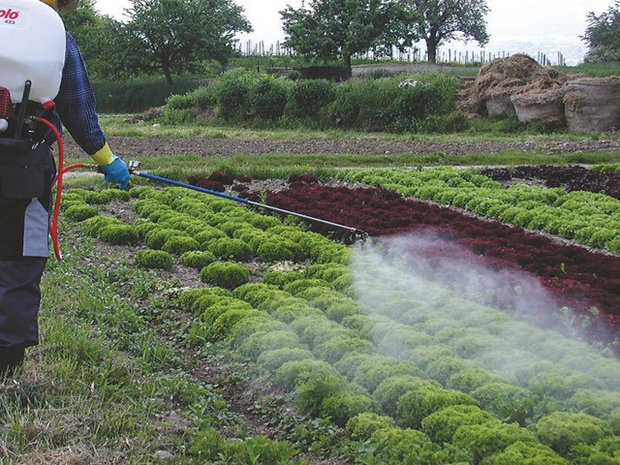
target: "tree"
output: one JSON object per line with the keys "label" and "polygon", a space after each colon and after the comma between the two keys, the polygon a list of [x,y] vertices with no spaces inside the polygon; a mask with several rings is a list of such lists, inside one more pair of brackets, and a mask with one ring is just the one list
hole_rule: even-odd
{"label": "tree", "polygon": [[150,72],[157,70],[162,70],[167,82],[172,85],[172,72],[196,71],[203,60],[214,60],[225,63],[233,51],[234,35],[238,32],[250,32],[252,28],[243,14],[243,9],[229,0],[132,0],[132,7],[126,11],[131,20],[122,27],[120,32],[125,36],[126,45],[132,54],[129,65],[132,69]]}
{"label": "tree", "polygon": [[118,72],[122,67],[122,56],[121,51],[123,47],[118,45],[118,36],[117,31],[119,24],[107,16],[101,16],[95,9],[95,0],[82,0],[76,10],[63,16],[65,28],[76,38],[85,61],[88,65],[90,75],[97,78],[120,77]]}
{"label": "tree", "polygon": [[411,22],[408,26],[407,36],[415,40],[419,38],[423,39],[426,43],[428,55],[428,62],[435,63],[437,50],[440,45],[448,41],[459,38],[467,40],[474,39],[481,45],[487,44],[489,38],[484,17],[489,10],[486,4],[486,0],[401,0],[402,6],[410,14]]}
{"label": "tree", "polygon": [[601,62],[620,61],[620,0],[615,0],[615,6],[610,6],[607,11],[598,16],[590,11],[587,16],[588,26],[582,39],[587,43],[589,50],[584,61],[593,62]]}
{"label": "tree", "polygon": [[325,60],[343,59],[350,76],[351,72],[351,59],[353,55],[367,51],[372,48],[389,48],[393,45],[404,46],[403,42],[399,43],[397,31],[404,20],[403,11],[391,0],[312,0],[310,7],[295,9],[290,6],[280,12],[286,37],[283,45],[293,49],[302,56],[318,58]]}

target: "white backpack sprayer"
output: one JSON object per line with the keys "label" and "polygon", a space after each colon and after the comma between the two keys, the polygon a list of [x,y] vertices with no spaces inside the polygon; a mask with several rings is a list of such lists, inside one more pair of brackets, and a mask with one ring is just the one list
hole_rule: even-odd
{"label": "white backpack sprayer", "polygon": [[66,170],[64,166],[64,150],[60,133],[56,127],[48,120],[55,108],[54,100],[60,88],[65,58],[66,38],[64,25],[61,19],[53,9],[38,0],[0,0],[0,52],[0,149],[17,157],[22,152],[33,150],[41,143],[47,127],[55,134],[59,147],[59,155],[56,200],[50,230],[57,258],[61,259],[57,236],[58,220],[62,191],[62,176]]}

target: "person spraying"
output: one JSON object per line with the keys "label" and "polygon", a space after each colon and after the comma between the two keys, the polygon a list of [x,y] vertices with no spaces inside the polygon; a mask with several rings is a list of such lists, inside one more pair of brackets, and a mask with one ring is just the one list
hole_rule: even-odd
{"label": "person spraying", "polygon": [[[0,48],[0,225],[0,350],[0,379],[13,375],[24,359],[26,348],[39,343],[38,316],[41,298],[40,283],[48,256],[48,240],[53,180],[57,171],[50,149],[63,125],[75,141],[99,166],[108,182],[127,188],[130,176],[126,163],[111,151],[99,122],[94,94],[80,50],[74,38],[66,32],[58,13],[70,12],[77,8],[79,0],[0,0],[0,43],[12,45]],[[38,122],[43,118],[50,121],[57,132]]]}

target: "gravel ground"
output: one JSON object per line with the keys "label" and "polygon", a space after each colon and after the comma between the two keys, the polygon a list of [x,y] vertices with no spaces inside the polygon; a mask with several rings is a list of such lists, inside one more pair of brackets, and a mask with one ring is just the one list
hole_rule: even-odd
{"label": "gravel ground", "polygon": [[[117,154],[123,158],[174,155],[196,154],[202,156],[232,156],[238,154],[262,154],[277,153],[300,154],[372,154],[383,155],[413,153],[418,154],[444,153],[448,155],[453,154],[496,153],[503,151],[515,151],[545,153],[549,154],[600,151],[620,151],[620,140],[607,139],[583,141],[558,141],[536,142],[527,141],[499,142],[444,143],[417,141],[389,141],[377,139],[357,139],[343,140],[307,139],[282,140],[199,138],[152,138],[111,136],[109,140],[110,145]],[[65,141],[67,155],[74,157],[84,156],[81,151],[69,136]]]}

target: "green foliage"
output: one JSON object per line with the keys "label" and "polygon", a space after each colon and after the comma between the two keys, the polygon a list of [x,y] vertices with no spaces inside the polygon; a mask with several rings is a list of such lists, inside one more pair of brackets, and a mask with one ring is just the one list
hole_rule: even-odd
{"label": "green foliage", "polygon": [[325,80],[300,80],[295,82],[290,92],[288,112],[292,117],[301,119],[310,118],[321,120],[321,116],[327,106],[334,100],[336,92],[335,89],[335,84]]}
{"label": "green foliage", "polygon": [[540,444],[530,443],[525,443],[520,441],[512,444],[503,451],[489,456],[480,463],[483,465],[538,465],[542,464],[547,465],[569,465],[569,462],[559,456],[552,450],[547,447]]}
{"label": "green foliage", "polygon": [[541,441],[563,456],[567,455],[574,446],[581,443],[589,444],[593,444],[599,440],[611,435],[612,431],[608,423],[593,416],[581,413],[559,412],[555,412],[547,416],[541,418],[531,429]]}
{"label": "green foliage", "polygon": [[125,224],[111,224],[104,227],[99,231],[98,237],[103,241],[115,245],[131,245],[136,244],[139,240],[138,232],[132,226]]}
{"label": "green foliage", "polygon": [[203,282],[229,289],[233,289],[249,281],[250,273],[248,268],[240,264],[233,262],[216,262],[208,265],[203,268],[200,273],[200,277]]}
{"label": "green foliage", "polygon": [[180,262],[185,266],[197,269],[201,269],[210,264],[216,261],[216,257],[210,252],[206,251],[197,251],[196,250],[184,252],[180,257]]}
{"label": "green foliage", "polygon": [[325,359],[331,363],[337,362],[344,354],[352,352],[371,352],[373,347],[370,341],[356,337],[344,337],[337,335],[333,335],[335,336],[330,338],[316,347],[315,351],[319,357]]}
{"label": "green foliage", "polygon": [[296,244],[289,240],[282,238],[273,237],[273,238],[268,239],[261,243],[257,250],[257,258],[264,262],[271,263],[281,261],[289,261],[297,259],[301,256],[301,249]]}
{"label": "green foliage", "polygon": [[209,242],[209,251],[213,253],[217,257],[224,260],[247,261],[251,259],[253,255],[252,251],[248,245],[240,239],[224,238],[217,238]]}
{"label": "green foliage", "polygon": [[303,465],[307,462],[292,460],[299,453],[289,442],[272,440],[264,436],[258,436],[241,440],[230,440],[222,438],[215,428],[206,428],[198,433],[192,443],[191,451],[207,463],[220,463],[246,465]]}
{"label": "green foliage", "polygon": [[144,250],[140,250],[136,255],[135,260],[137,265],[141,267],[148,268],[168,270],[171,270],[173,266],[173,259],[170,253],[163,251],[146,249]]}
{"label": "green foliage", "polygon": [[380,409],[376,401],[367,394],[356,392],[349,390],[342,390],[324,399],[321,406],[322,414],[330,417],[335,424],[344,427],[351,418],[359,414],[366,412],[378,413]]}
{"label": "green foliage", "polygon": [[498,382],[503,379],[500,374],[483,368],[478,366],[471,366],[473,367],[468,367],[452,375],[447,382],[446,387],[464,392],[469,393],[482,386],[492,382]]}
{"label": "green foliage", "polygon": [[324,376],[338,376],[335,370],[331,365],[324,361],[318,360],[295,360],[284,363],[276,372],[275,381],[277,385],[281,387],[286,391],[291,391],[299,385],[312,380],[319,379]]}
{"label": "green foliage", "polygon": [[168,238],[165,242],[163,246],[163,250],[176,254],[182,254],[186,252],[193,251],[197,250],[200,246],[198,242],[193,238],[189,236],[180,235],[176,235]]}
{"label": "green foliage", "polygon": [[388,416],[383,416],[370,412],[363,412],[351,418],[346,425],[346,429],[354,440],[361,441],[366,441],[377,431],[383,429],[392,429],[395,427],[394,420]]}
{"label": "green foliage", "polygon": [[422,420],[429,415],[448,406],[455,405],[476,405],[476,400],[466,394],[456,391],[439,388],[419,388],[407,392],[401,396],[398,400],[396,411],[396,418],[398,423],[405,427],[420,428]]}
{"label": "green foliage", "polygon": [[296,9],[289,5],[280,13],[286,38],[284,45],[295,50],[300,55],[306,57],[316,57],[326,61],[339,58],[343,59],[349,75],[351,74],[351,57],[358,53],[364,52],[374,47],[378,49],[396,44],[402,37],[394,37],[400,17],[399,11],[392,3],[385,3],[378,0],[368,0],[352,3],[341,0],[313,0],[310,8],[301,7]]}
{"label": "green foliage", "polygon": [[200,62],[209,59],[225,62],[232,51],[232,38],[235,32],[250,31],[251,27],[242,14],[242,9],[224,0],[218,0],[214,2],[201,0],[188,3],[177,0],[142,0],[133,4],[129,11],[129,21],[119,24],[117,38],[125,48],[123,52],[131,61],[123,64],[132,72],[162,70],[168,84],[172,84],[172,72],[196,71]]}
{"label": "green foliage", "polygon": [[253,334],[244,341],[239,349],[242,354],[250,359],[255,360],[265,351],[283,348],[299,348],[300,344],[295,334],[290,331],[280,330],[281,331],[259,332]]}
{"label": "green foliage", "polygon": [[216,108],[218,116],[227,121],[243,121],[251,114],[250,99],[250,93],[254,83],[259,79],[260,74],[241,71],[233,71],[223,75],[212,85],[217,104]]}
{"label": "green foliage", "polygon": [[285,107],[288,99],[287,92],[288,91],[286,82],[269,77],[261,80],[252,87],[248,98],[251,110],[255,117],[271,120],[275,120],[279,119],[283,116]]}
{"label": "green foliage", "polygon": [[64,214],[67,218],[74,221],[81,221],[98,215],[98,210],[94,207],[82,204],[78,204],[68,207]]}
{"label": "green foliage", "polygon": [[494,416],[474,405],[453,405],[441,409],[429,415],[422,420],[422,430],[435,442],[440,444],[452,442],[453,437],[458,428],[464,425],[477,425],[492,422],[499,422]]}
{"label": "green foliage", "polygon": [[428,437],[422,432],[411,429],[406,429],[386,428],[375,431],[370,440],[370,448],[363,462],[370,465],[393,464],[424,465],[438,465],[449,463],[447,455],[441,451],[440,447],[432,443]]}
{"label": "green foliage", "polygon": [[433,389],[440,386],[436,383],[424,379],[406,375],[395,376],[385,379],[377,388],[374,393],[374,396],[378,401],[384,410],[391,415],[395,414],[399,398],[407,392],[423,388]]}
{"label": "green foliage", "polygon": [[320,416],[323,412],[323,402],[327,399],[344,389],[346,385],[346,381],[340,376],[333,374],[322,374],[321,376],[304,382],[297,387],[296,394],[296,403],[301,412],[313,416]]}
{"label": "green foliage", "polygon": [[490,383],[477,388],[471,394],[472,397],[479,401],[480,406],[484,409],[492,413],[502,420],[509,423],[514,422],[524,425],[527,419],[531,417],[538,400],[537,396],[527,389],[504,383]]}
{"label": "green foliage", "polygon": [[436,53],[438,47],[456,38],[472,39],[483,45],[487,43],[489,38],[486,28],[485,16],[489,10],[485,1],[471,0],[462,0],[448,3],[438,0],[413,0],[405,4],[406,20],[405,31],[403,36],[415,41],[422,39],[426,42],[429,62],[436,62]]}
{"label": "green foliage", "polygon": [[515,424],[506,424],[491,422],[490,423],[463,425],[458,428],[454,434],[453,439],[453,445],[455,446],[457,459],[477,464],[487,457],[502,452],[510,445],[519,442],[537,445],[536,437],[529,431]]}
{"label": "green foliage", "polygon": [[107,216],[95,216],[82,221],[82,227],[83,231],[89,236],[96,238],[98,238],[101,231],[106,227],[112,225],[121,225],[126,224],[121,221],[115,218]]}
{"label": "green foliage", "polygon": [[[215,298],[214,302],[222,298],[232,298],[232,293],[228,290],[217,287],[213,287],[209,288],[204,288],[190,289],[183,292],[180,297],[181,307],[187,311],[193,310],[194,304],[202,297],[211,297]],[[201,313],[207,308],[200,308],[196,313]]]}
{"label": "green foliage", "polygon": [[179,231],[173,229],[157,227],[158,228],[152,228],[146,233],[145,238],[146,243],[149,248],[156,249],[162,249],[168,239],[172,238],[179,234]]}
{"label": "green foliage", "polygon": [[610,6],[607,10],[598,16],[593,12],[589,12],[587,18],[588,25],[582,38],[590,48],[585,58],[587,62],[616,62],[620,61],[620,4],[617,0],[614,5]]}
{"label": "green foliage", "polygon": [[300,360],[315,359],[312,353],[306,349],[300,348],[282,348],[280,349],[270,350],[262,353],[257,360],[257,364],[261,370],[272,373],[279,369],[284,364],[290,361]]}

